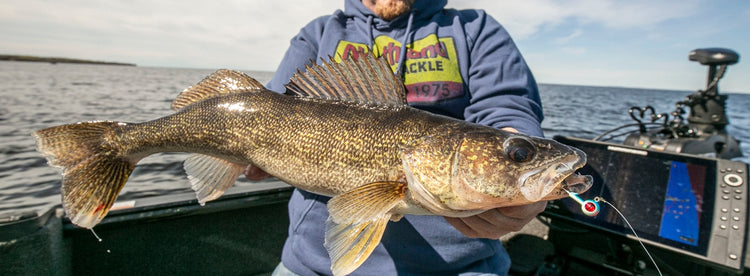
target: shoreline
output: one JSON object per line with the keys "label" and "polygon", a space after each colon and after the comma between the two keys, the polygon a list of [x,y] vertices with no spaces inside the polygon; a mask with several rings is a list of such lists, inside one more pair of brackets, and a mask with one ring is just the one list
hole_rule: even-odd
{"label": "shoreline", "polygon": [[132,63],[113,62],[78,59],[69,58],[51,57],[25,56],[26,55],[0,55],[0,61],[13,61],[36,62],[45,62],[53,64],[60,63],[85,64],[108,65],[131,66],[137,66],[136,64]]}

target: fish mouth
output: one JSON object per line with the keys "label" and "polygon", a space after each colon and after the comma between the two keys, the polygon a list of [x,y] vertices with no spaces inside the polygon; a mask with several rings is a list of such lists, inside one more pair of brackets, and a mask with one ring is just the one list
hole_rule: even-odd
{"label": "fish mouth", "polygon": [[564,179],[561,184],[561,188],[568,192],[578,193],[582,193],[588,190],[593,184],[593,177],[590,175],[583,175],[576,173],[570,175]]}
{"label": "fish mouth", "polygon": [[575,173],[575,171],[583,167],[586,163],[586,156],[584,152],[578,149],[574,148],[575,154],[579,157],[577,161],[571,164],[565,164],[558,166],[557,170],[561,173],[566,172],[567,176],[563,179],[560,186],[564,191],[569,192],[578,193],[582,193],[586,191],[593,186],[593,176],[589,175],[582,175],[578,173]]}
{"label": "fish mouth", "polygon": [[580,150],[573,148],[574,154],[569,155],[559,161],[557,165],[546,168],[533,171],[526,174],[519,180],[521,187],[521,193],[526,199],[532,202],[536,202],[542,200],[548,200],[560,198],[567,196],[567,192],[582,193],[589,189],[593,184],[593,177],[589,175],[581,175],[574,172],[586,164],[586,155]]}

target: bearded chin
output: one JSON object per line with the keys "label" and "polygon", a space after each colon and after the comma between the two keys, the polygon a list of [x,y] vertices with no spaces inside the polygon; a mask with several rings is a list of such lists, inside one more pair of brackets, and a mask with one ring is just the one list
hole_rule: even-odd
{"label": "bearded chin", "polygon": [[390,21],[403,14],[409,11],[410,7],[413,3],[413,1],[406,0],[408,1],[394,1],[389,5],[376,5],[374,12],[377,15],[381,18],[385,20]]}

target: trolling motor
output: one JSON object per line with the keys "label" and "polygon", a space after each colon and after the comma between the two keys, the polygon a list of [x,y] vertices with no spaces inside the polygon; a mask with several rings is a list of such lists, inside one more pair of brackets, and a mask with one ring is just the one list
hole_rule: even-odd
{"label": "trolling motor", "polygon": [[[653,107],[631,107],[629,111],[631,118],[636,121],[639,128],[639,133],[628,135],[622,144],[656,150],[707,156],[728,159],[742,156],[738,141],[726,132],[725,126],[729,124],[725,111],[725,103],[728,95],[719,95],[718,82],[724,75],[728,66],[738,62],[740,56],[735,51],[723,48],[704,48],[691,51],[689,55],[689,60],[708,66],[708,75],[706,88],[688,96],[682,101],[676,102],[676,109],[669,114],[664,113],[656,114]],[[658,131],[650,131],[646,125],[662,125]],[[684,120],[685,108],[689,108],[690,112],[686,124]],[[650,122],[644,122],[644,119],[650,119]],[[668,120],[671,114],[673,120]],[[648,114],[650,118],[645,118]]]}

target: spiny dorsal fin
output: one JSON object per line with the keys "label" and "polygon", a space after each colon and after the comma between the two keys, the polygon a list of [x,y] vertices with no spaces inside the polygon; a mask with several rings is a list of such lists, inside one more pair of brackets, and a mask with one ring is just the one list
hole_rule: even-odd
{"label": "spiny dorsal fin", "polygon": [[327,61],[323,60],[320,65],[307,66],[305,73],[299,71],[291,78],[290,83],[286,85],[287,89],[296,95],[302,97],[345,101],[373,105],[400,107],[407,105],[406,91],[402,81],[394,75],[385,57],[376,58],[371,54],[356,60],[351,58],[338,63],[331,58]]}
{"label": "spiny dorsal fin", "polygon": [[256,80],[241,72],[224,69],[220,69],[215,72],[204,79],[197,84],[190,87],[181,92],[173,102],[171,108],[176,111],[186,106],[205,99],[225,94],[237,93],[264,90],[265,88]]}

